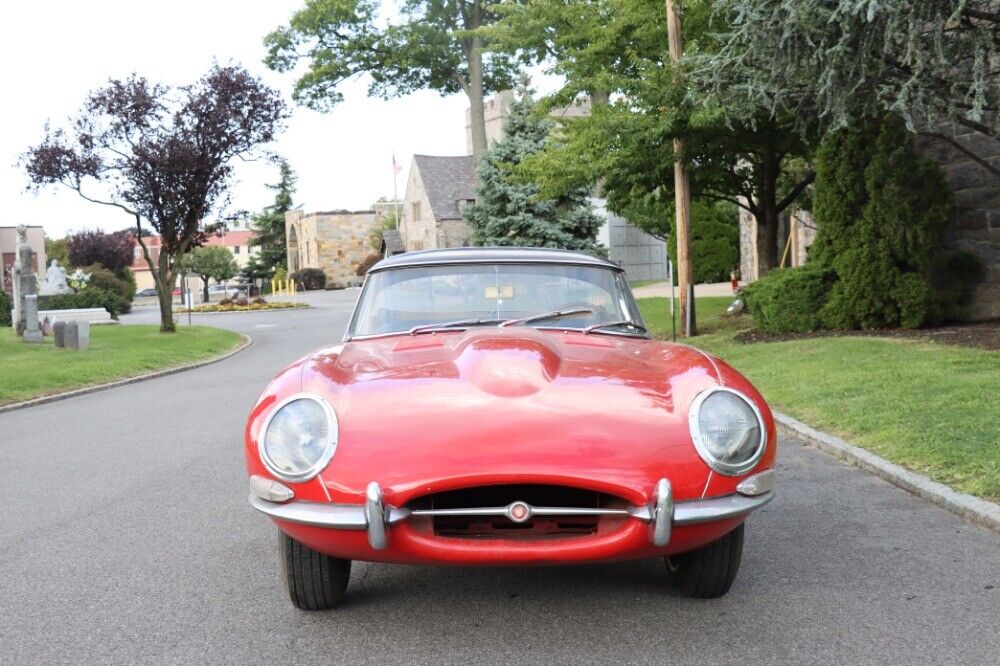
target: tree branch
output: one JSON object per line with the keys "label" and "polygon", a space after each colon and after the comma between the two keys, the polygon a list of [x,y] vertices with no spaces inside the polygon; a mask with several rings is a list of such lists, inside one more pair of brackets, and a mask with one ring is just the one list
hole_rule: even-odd
{"label": "tree branch", "polygon": [[777,211],[780,213],[786,208],[815,180],[816,174],[815,172],[810,172],[807,176],[794,187],[782,200],[777,203]]}

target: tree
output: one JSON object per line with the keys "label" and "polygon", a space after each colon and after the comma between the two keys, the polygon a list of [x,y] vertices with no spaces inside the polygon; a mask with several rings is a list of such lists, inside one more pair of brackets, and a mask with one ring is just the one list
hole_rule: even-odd
{"label": "tree", "polygon": [[268,35],[264,41],[269,51],[264,63],[276,71],[288,72],[305,60],[309,69],[297,81],[292,95],[297,101],[317,110],[327,110],[344,99],[338,88],[342,82],[363,73],[370,77],[369,95],[388,99],[424,89],[434,90],[444,95],[465,92],[471,108],[473,154],[479,157],[486,151],[484,95],[512,87],[517,68],[515,60],[506,54],[484,53],[484,38],[477,30],[495,20],[495,15],[482,0],[403,0],[398,13],[389,17],[379,16],[379,3],[372,0],[306,0],[305,7],[294,14],[289,23]]}
{"label": "tree", "polygon": [[510,115],[506,121],[504,138],[486,153],[478,169],[480,181],[476,202],[465,207],[462,214],[472,229],[472,242],[477,245],[547,247],[579,250],[602,253],[595,237],[602,221],[594,213],[588,200],[590,187],[575,188],[554,198],[539,198],[537,184],[513,181],[507,174],[528,156],[543,150],[553,127],[553,122],[543,117],[533,116],[531,98],[526,94],[512,105]]}
{"label": "tree", "polygon": [[197,274],[203,281],[203,299],[206,303],[209,299],[208,287],[211,279],[221,282],[231,279],[239,272],[239,268],[233,256],[228,249],[222,246],[202,246],[194,249],[185,256],[181,263],[183,270]]}
{"label": "tree", "polygon": [[[681,76],[667,54],[665,6],[661,0],[598,0],[588,3],[572,3],[561,0],[529,0],[501,5],[496,41],[500,47],[530,49],[532,44],[544,44],[535,54],[552,54],[551,69],[567,78],[564,87],[549,103],[556,106],[589,91],[601,92],[587,117],[563,119],[560,130],[544,151],[526,159],[518,171],[525,179],[540,183],[543,196],[598,182],[611,208],[650,232],[662,232],[662,222],[673,218],[675,138],[683,137],[693,200],[725,201],[745,209],[757,217],[759,264],[764,272],[779,262],[777,242],[780,214],[798,201],[815,176],[808,165],[812,136],[794,132],[790,120],[772,118],[768,110],[757,106],[747,116],[729,117],[729,100],[720,93],[706,94]],[[704,2],[685,3],[685,62],[718,49],[711,8]],[[519,23],[527,12],[532,18],[524,24],[534,30],[519,30]]]}
{"label": "tree", "polygon": [[748,103],[734,105],[732,109],[767,107],[773,115],[796,119],[800,125],[819,119],[827,131],[849,126],[858,118],[879,118],[888,110],[902,115],[910,131],[923,130],[945,140],[1000,178],[1000,170],[949,136],[934,129],[942,120],[949,120],[1000,139],[1000,79],[997,75],[1000,17],[995,0],[771,0],[714,0],[715,9],[730,20],[721,48],[701,61],[695,75],[712,90],[740,94]]}
{"label": "tree", "polygon": [[50,261],[54,259],[59,261],[61,265],[65,267],[70,265],[68,250],[69,238],[65,236],[61,238],[53,239],[45,236],[44,243],[46,257]]}
{"label": "tree", "polygon": [[295,189],[296,177],[286,160],[281,160],[279,170],[280,176],[278,182],[267,187],[275,191],[274,203],[254,218],[252,226],[256,236],[250,241],[250,245],[260,247],[254,268],[254,273],[262,273],[261,277],[272,274],[277,267],[286,267],[287,257],[285,214],[293,208],[293,197]]}
{"label": "tree", "polygon": [[112,272],[117,273],[132,265],[134,254],[135,240],[128,231],[120,231],[106,234],[101,229],[90,231],[84,231],[71,235],[68,240],[68,258],[71,266],[80,267],[98,264]]}
{"label": "tree", "polygon": [[[158,291],[162,332],[174,332],[171,295],[180,267],[179,261],[189,250],[202,244],[214,226],[205,224],[206,217],[225,207],[235,159],[254,159],[282,127],[287,113],[280,95],[238,66],[215,66],[193,85],[172,89],[152,83],[137,74],[123,80],[115,80],[92,93],[68,130],[47,128],[43,140],[22,157],[32,188],[61,184],[93,203],[119,208],[134,217],[136,236]],[[159,255],[153,257],[144,239],[143,220],[160,235]]]}

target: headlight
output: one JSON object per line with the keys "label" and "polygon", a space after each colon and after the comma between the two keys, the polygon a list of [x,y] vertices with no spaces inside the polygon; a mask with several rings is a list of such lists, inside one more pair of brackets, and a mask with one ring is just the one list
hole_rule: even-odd
{"label": "headlight", "polygon": [[698,395],[692,404],[689,416],[689,426],[696,449],[705,462],[714,470],[722,474],[735,476],[746,472],[754,467],[763,453],[766,442],[766,432],[763,419],[758,409],[749,398],[734,390],[720,387],[707,390]]}
{"label": "headlight", "polygon": [[302,482],[315,477],[328,463],[335,451],[338,438],[338,425],[334,411],[322,397],[308,394],[296,394],[286,399],[279,404],[265,422],[259,442],[259,451],[262,462],[278,478],[291,482]]}

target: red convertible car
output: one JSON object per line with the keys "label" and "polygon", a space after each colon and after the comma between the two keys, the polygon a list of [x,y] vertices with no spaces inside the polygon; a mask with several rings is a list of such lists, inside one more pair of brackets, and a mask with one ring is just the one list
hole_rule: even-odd
{"label": "red convertible car", "polygon": [[678,588],[693,597],[716,597],[727,593],[740,565],[745,518],[774,497],[775,425],[765,401],[747,380],[723,362],[692,347],[650,339],[621,268],[607,261],[575,252],[521,248],[467,248],[408,253],[384,259],[370,270],[341,344],[319,350],[292,364],[271,382],[251,412],[244,434],[251,506],[270,517],[279,528],[283,577],[293,604],[311,610],[335,607],[345,595],[352,560],[467,565],[569,564],[663,557]]}

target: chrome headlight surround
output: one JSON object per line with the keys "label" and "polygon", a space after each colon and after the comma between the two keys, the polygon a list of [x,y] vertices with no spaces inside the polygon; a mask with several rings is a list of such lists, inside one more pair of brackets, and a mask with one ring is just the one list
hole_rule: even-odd
{"label": "chrome headlight surround", "polygon": [[[692,403],[689,412],[689,429],[696,449],[699,455],[712,470],[727,476],[736,476],[746,473],[755,467],[762,456],[767,444],[767,432],[764,420],[758,407],[751,399],[741,392],[727,387],[714,387],[705,390],[698,394]],[[756,420],[760,435],[758,444],[752,455],[746,460],[739,463],[730,463],[720,460],[713,454],[703,436],[700,425],[700,413],[703,405],[708,398],[719,392],[732,394],[744,402],[751,410]]]}
{"label": "chrome headlight surround", "polygon": [[[336,414],[330,404],[321,396],[315,394],[302,392],[291,395],[282,400],[273,408],[262,426],[258,439],[258,453],[261,461],[269,472],[279,479],[289,482],[298,483],[310,480],[316,476],[326,467],[336,451],[339,439],[339,426]],[[322,454],[307,469],[294,473],[289,473],[279,468],[268,455],[267,446],[267,439],[268,431],[275,417],[288,405],[299,400],[309,400],[319,405],[322,409],[327,422],[327,435]]]}

